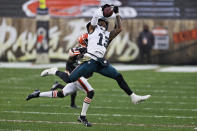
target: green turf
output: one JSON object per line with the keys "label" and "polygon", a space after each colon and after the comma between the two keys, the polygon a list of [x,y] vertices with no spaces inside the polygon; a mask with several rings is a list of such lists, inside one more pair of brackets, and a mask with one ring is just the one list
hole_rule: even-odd
{"label": "green turf", "polygon": [[131,71],[121,72],[132,89],[138,94],[144,95],[147,94],[151,94],[152,96],[149,100],[138,105],[133,105],[131,102],[129,97],[120,89],[115,81],[95,73],[93,77],[89,79],[89,81],[95,90],[95,96],[88,111],[88,120],[93,123],[93,127],[89,128],[77,123],[76,119],[80,113],[83,100],[86,95],[83,91],[79,92],[76,101],[77,105],[81,108],[77,109],[72,109],[69,107],[70,103],[70,96],[62,99],[43,98],[33,99],[27,102],[25,98],[36,89],[40,89],[42,91],[46,91],[50,89],[53,82],[59,80],[63,85],[63,81],[56,77],[52,76],[42,78],[40,75],[41,70],[37,69],[8,69],[0,68],[0,130],[11,131],[11,130],[24,131],[50,131],[60,130],[71,131],[86,131],[90,130],[95,131],[190,131],[197,127],[197,73],[166,73],[156,72],[151,70],[147,71]]}

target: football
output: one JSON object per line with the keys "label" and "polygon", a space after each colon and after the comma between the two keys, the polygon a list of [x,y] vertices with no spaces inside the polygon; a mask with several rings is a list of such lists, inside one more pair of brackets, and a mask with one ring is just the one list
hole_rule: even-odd
{"label": "football", "polygon": [[113,12],[113,8],[111,7],[106,7],[105,9],[104,7],[103,14],[104,17],[108,17],[112,16]]}

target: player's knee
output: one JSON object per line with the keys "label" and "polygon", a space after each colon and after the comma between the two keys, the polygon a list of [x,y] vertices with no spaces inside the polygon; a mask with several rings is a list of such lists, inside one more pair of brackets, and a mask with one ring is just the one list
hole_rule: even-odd
{"label": "player's knee", "polygon": [[63,98],[64,96],[63,91],[59,91],[58,90],[57,95],[59,98]]}
{"label": "player's knee", "polygon": [[87,93],[87,97],[91,99],[94,97],[94,90],[91,91]]}

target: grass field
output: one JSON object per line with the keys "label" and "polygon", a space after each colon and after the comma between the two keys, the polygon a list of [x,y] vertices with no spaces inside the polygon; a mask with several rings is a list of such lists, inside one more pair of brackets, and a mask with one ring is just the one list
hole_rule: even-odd
{"label": "grass field", "polygon": [[40,89],[42,91],[46,91],[50,89],[52,84],[55,80],[59,80],[62,84],[63,82],[55,76],[51,76],[42,78],[40,76],[41,69],[8,69],[0,68],[0,131],[12,131],[10,130],[19,131],[62,131],[60,130],[69,131],[86,131],[90,130],[95,131],[189,131],[197,129],[197,73],[166,73],[156,72],[152,70],[144,71],[126,71],[122,73],[128,83],[137,94],[145,95],[146,94],[151,94],[152,96],[148,101],[135,105],[132,104],[129,97],[119,88],[115,81],[97,74],[95,73],[93,77],[89,81],[95,90],[95,96],[88,111],[88,120],[93,123],[93,127],[88,128],[77,122],[76,120],[81,111],[81,105],[85,96],[86,96],[84,92],[78,92],[76,102],[80,109],[72,109],[69,107],[70,103],[70,96],[62,99],[43,98],[33,99],[27,102],[25,98],[36,89]]}

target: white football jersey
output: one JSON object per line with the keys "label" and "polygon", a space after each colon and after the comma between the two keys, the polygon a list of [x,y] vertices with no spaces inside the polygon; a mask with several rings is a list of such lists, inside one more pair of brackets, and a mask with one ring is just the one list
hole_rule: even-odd
{"label": "white football jersey", "polygon": [[89,56],[94,59],[93,57],[96,56],[96,57],[101,58],[105,57],[104,56],[109,43],[108,44],[109,40],[109,36],[110,32],[106,31],[105,28],[104,28],[101,26],[97,25],[93,33],[89,34],[88,35],[88,41],[87,52],[94,55],[94,56],[92,56],[88,54],[88,56]]}

